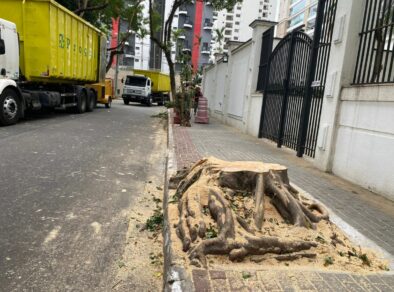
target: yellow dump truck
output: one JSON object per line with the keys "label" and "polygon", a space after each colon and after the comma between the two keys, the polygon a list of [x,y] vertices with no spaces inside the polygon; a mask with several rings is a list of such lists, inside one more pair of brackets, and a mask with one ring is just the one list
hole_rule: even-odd
{"label": "yellow dump truck", "polygon": [[155,102],[159,105],[163,105],[165,101],[169,101],[169,93],[171,89],[170,82],[170,76],[161,72],[152,70],[134,70],[132,75],[127,75],[123,81],[124,83],[124,87],[122,97],[126,106],[130,102],[139,102],[150,106]]}
{"label": "yellow dump truck", "polygon": [[106,70],[106,37],[102,32],[53,0],[0,0],[0,125],[8,125],[16,123],[24,114],[26,110],[38,110],[44,108],[72,108],[79,113],[93,110],[97,102],[103,103],[110,107],[112,96],[106,92],[105,76]]}

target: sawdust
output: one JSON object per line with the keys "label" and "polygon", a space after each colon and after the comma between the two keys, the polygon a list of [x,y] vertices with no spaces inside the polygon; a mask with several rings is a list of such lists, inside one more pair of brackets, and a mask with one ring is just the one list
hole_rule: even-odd
{"label": "sawdust", "polygon": [[135,200],[131,209],[128,213],[128,230],[126,236],[126,245],[121,258],[118,262],[118,272],[112,288],[113,291],[160,291],[163,286],[163,240],[161,230],[154,232],[145,229],[146,222],[152,215],[157,208],[161,209],[163,196],[163,172],[165,152],[166,136],[159,121],[156,126],[157,133],[154,137],[155,141],[155,148],[151,157],[147,158],[147,166],[151,175],[147,177],[144,183],[144,188],[141,194],[133,194]]}

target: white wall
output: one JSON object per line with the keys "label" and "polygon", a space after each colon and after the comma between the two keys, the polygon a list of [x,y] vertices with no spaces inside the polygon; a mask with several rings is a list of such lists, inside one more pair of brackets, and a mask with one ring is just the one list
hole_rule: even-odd
{"label": "white wall", "polygon": [[211,66],[205,69],[203,77],[203,93],[208,99],[208,104],[211,116],[215,117],[224,123],[257,137],[259,128],[262,102],[262,93],[255,92],[256,87],[262,41],[262,33],[271,27],[274,23],[263,21],[258,21],[253,24],[252,39],[238,47],[229,47],[229,59],[228,63],[223,63],[221,59],[217,64]]}
{"label": "white wall", "polygon": [[394,89],[394,85],[379,85],[381,86],[356,87],[344,88],[341,95],[341,106],[339,115],[337,135],[333,160],[333,171],[334,173],[373,191],[385,195],[394,201]]}
{"label": "white wall", "polygon": [[244,48],[234,54],[231,54],[232,59],[232,70],[231,74],[229,78],[229,89],[228,108],[227,113],[231,115],[239,118],[243,117],[244,106],[245,100],[247,81],[244,77],[248,75],[249,61],[248,63],[251,53],[251,43]]}

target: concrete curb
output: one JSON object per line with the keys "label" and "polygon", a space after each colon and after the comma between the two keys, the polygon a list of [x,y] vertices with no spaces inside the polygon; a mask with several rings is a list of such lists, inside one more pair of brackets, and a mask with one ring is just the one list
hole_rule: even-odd
{"label": "concrete curb", "polygon": [[163,202],[164,223],[163,224],[163,247],[164,261],[163,284],[163,291],[167,292],[172,291],[193,291],[193,284],[190,277],[184,267],[177,265],[174,259],[174,253],[172,248],[171,229],[168,212],[169,192],[168,186],[171,175],[175,173],[177,168],[176,163],[174,139],[173,135],[171,119],[171,110],[168,110],[168,132],[166,162],[164,191]]}

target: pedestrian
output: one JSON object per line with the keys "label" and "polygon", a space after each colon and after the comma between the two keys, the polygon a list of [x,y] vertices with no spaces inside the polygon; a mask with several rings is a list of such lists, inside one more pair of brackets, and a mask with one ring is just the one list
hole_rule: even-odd
{"label": "pedestrian", "polygon": [[195,90],[194,99],[194,115],[196,115],[198,107],[199,98],[202,97],[202,93],[200,87],[197,86]]}

